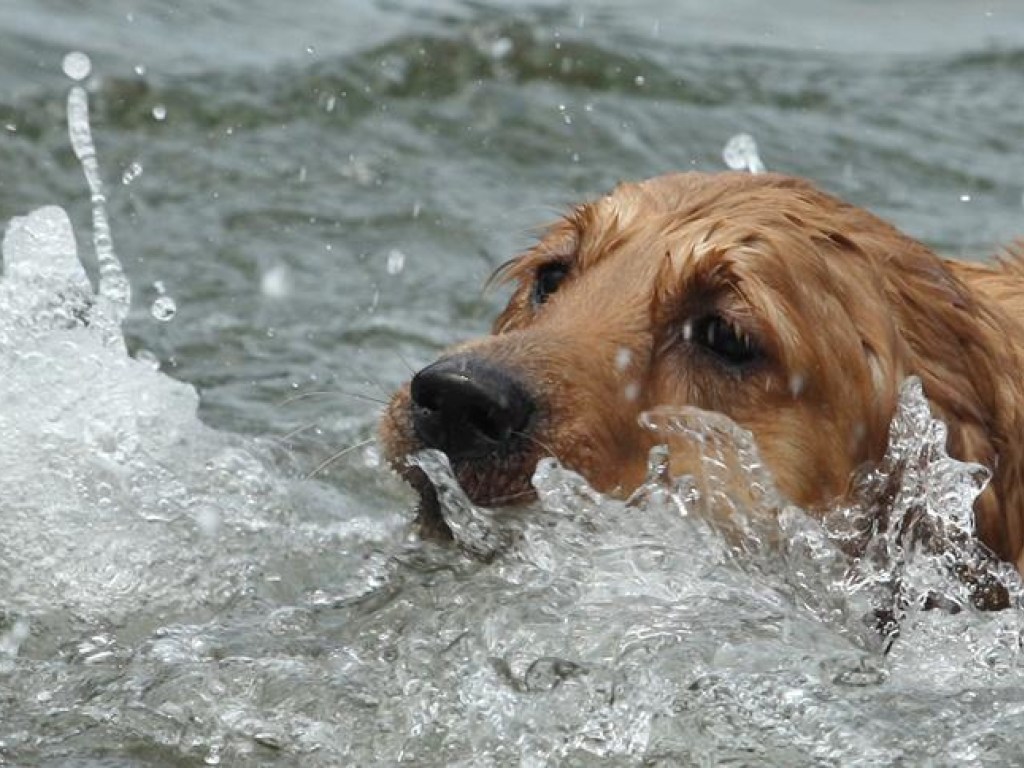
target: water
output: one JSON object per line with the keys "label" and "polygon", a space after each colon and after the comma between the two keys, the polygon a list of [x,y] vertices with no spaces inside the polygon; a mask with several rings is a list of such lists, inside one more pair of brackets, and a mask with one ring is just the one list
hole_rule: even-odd
{"label": "water", "polygon": [[[905,493],[858,568],[795,508],[767,527],[754,510],[721,509],[715,473],[679,488],[658,477],[628,504],[603,498],[553,465],[537,474],[544,505],[509,520],[472,507],[452,487],[450,509],[463,549],[428,547],[407,539],[412,496],[382,469],[372,441],[376,402],[446,344],[484,331],[504,296],[479,292],[485,277],[566,204],[627,179],[688,167],[718,169],[729,137],[750,134],[765,167],[806,175],[951,255],[984,255],[1021,232],[1024,14],[1010,1],[970,9],[954,3],[832,4],[827,20],[812,3],[640,4],[388,4],[184,2],[153,12],[124,1],[86,9],[65,0],[11,1],[0,8],[0,221],[57,203],[69,212],[75,235],[53,207],[9,228],[0,293],[0,360],[5,378],[0,453],[0,764],[24,765],[563,764],[1012,764],[1021,752],[1020,612],[979,613],[925,544],[939,540],[965,559],[977,556],[959,538],[979,476],[935,451],[936,429],[910,390],[887,466]],[[93,246],[95,203],[66,133],[66,54],[87,53],[92,73],[82,75],[111,240],[132,288],[126,322],[93,289],[104,273]],[[740,433],[692,414],[664,414],[664,428],[688,429],[712,451],[739,451],[730,471],[753,472],[769,503],[772,490]],[[840,540],[856,521],[856,510],[837,510],[825,527]],[[929,596],[963,611],[920,611]],[[908,510],[924,510],[926,526],[903,525]],[[865,501],[885,477],[864,478]]]}

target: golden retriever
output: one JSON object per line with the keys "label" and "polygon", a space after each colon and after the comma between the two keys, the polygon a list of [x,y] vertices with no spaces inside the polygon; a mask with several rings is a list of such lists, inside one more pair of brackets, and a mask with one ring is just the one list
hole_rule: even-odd
{"label": "golden retriever", "polygon": [[463,489],[480,505],[513,505],[531,498],[531,474],[539,458],[552,454],[600,490],[627,492],[644,480],[648,451],[659,439],[637,423],[640,413],[660,405],[687,404],[725,414],[752,433],[783,494],[807,510],[824,510],[851,494],[854,470],[883,456],[901,382],[911,374],[920,377],[934,414],[947,424],[950,455],[989,467],[994,479],[975,504],[978,536],[1000,557],[1024,567],[1024,266],[1012,252],[990,265],[946,260],[870,213],[825,194],[806,181],[781,175],[681,173],[618,186],[610,195],[578,207],[549,229],[537,245],[501,269],[496,279],[514,282],[515,291],[489,336],[453,347],[393,396],[380,425],[381,443],[390,462],[423,491],[424,479],[405,465],[405,457],[427,446],[444,450]]}

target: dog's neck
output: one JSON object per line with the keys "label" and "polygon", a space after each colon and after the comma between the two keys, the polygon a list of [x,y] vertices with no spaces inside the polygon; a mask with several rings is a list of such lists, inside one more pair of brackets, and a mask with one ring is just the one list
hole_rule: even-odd
{"label": "dog's neck", "polygon": [[[935,415],[944,419],[949,429],[947,444],[952,456],[984,465],[993,471],[993,480],[975,503],[977,536],[1002,558],[1024,566],[1024,401],[1024,270],[1018,260],[1007,261],[992,267],[922,257],[898,278],[903,283],[894,288],[902,293],[898,312],[924,311],[928,315],[903,324],[905,329],[914,327],[916,335],[906,339],[911,348],[908,373],[920,376]],[[1007,272],[1014,273],[1014,279],[1007,281]]]}

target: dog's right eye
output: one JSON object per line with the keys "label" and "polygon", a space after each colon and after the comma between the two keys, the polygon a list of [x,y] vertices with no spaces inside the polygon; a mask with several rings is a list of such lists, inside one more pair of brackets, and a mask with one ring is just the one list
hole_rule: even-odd
{"label": "dog's right eye", "polygon": [[569,271],[568,267],[564,264],[555,262],[544,265],[538,268],[535,279],[531,298],[534,306],[538,306],[546,302],[550,295],[556,291],[567,276]]}
{"label": "dog's right eye", "polygon": [[702,347],[732,366],[740,366],[753,362],[758,356],[760,351],[756,343],[749,335],[736,325],[717,315],[708,315],[697,320],[686,323],[683,330],[684,338]]}

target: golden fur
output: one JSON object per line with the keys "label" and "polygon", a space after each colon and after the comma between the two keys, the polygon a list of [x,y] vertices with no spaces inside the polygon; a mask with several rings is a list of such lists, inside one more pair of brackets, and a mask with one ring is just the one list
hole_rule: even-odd
{"label": "golden fur", "polygon": [[[948,448],[953,456],[990,467],[994,479],[976,503],[978,535],[996,554],[1021,566],[1024,520],[1024,266],[1013,252],[990,265],[946,261],[874,215],[829,196],[803,180],[777,175],[683,173],[620,186],[611,195],[581,206],[552,227],[536,246],[503,268],[497,278],[517,286],[510,302],[495,322],[493,335],[465,343],[447,353],[473,356],[510,371],[527,385],[540,406],[526,449],[493,460],[453,463],[461,484],[478,503],[511,503],[528,497],[530,475],[538,458],[551,453],[603,491],[629,491],[643,479],[647,453],[656,438],[638,425],[638,414],[661,404],[690,404],[723,413],[752,432],[783,493],[808,510],[823,510],[849,493],[854,470],[883,456],[900,383],[909,375],[920,376],[934,413],[949,425]],[[755,341],[760,353],[749,365],[728,365],[688,336],[694,320],[712,314]],[[410,425],[409,387],[396,393],[381,424],[382,445],[395,466],[423,445]],[[569,271],[561,284],[543,303],[530,300],[540,268],[558,261]]]}

